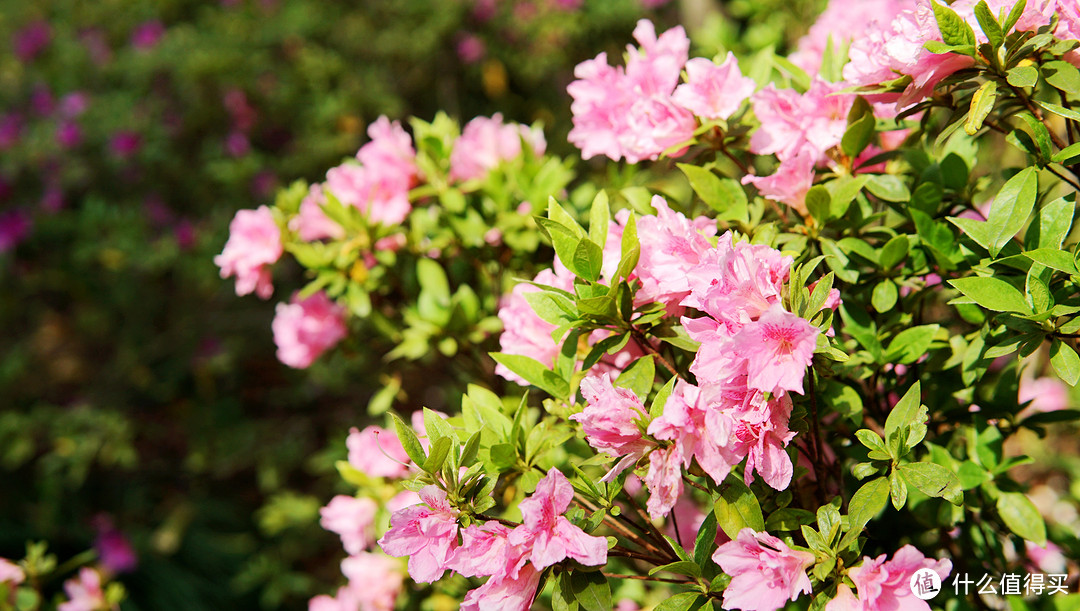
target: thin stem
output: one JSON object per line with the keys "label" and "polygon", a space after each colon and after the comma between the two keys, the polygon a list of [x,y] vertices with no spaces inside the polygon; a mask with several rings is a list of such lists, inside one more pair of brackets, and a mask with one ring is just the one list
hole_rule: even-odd
{"label": "thin stem", "polygon": [[649,581],[678,584],[691,584],[695,582],[688,580],[679,580],[654,577],[650,576],[632,575],[605,573],[602,573],[605,577],[613,579],[621,579]]}
{"label": "thin stem", "polygon": [[661,566],[668,563],[665,559],[639,553],[620,546],[616,546],[609,550],[609,555],[628,558],[648,562],[656,566]]}
{"label": "thin stem", "polygon": [[1067,148],[1068,144],[1054,131],[1046,121],[1040,109],[1033,104],[1031,100],[1023,90],[1010,84],[1009,85],[1010,88],[1017,97],[1023,102],[1025,106],[1032,114],[1039,121],[1046,127],[1051,139],[1059,149]]}
{"label": "thin stem", "polygon": [[663,365],[674,377],[681,378],[680,374],[669,361],[647,341],[647,339],[641,331],[635,327],[631,326],[631,332],[633,337],[642,347],[646,352],[654,356],[658,362]]}
{"label": "thin stem", "polygon": [[708,494],[711,492],[708,489],[700,484],[690,479],[684,473],[683,477],[683,481],[692,486]]}
{"label": "thin stem", "polygon": [[1076,190],[1080,193],[1080,184],[1073,180],[1063,175],[1050,165],[1045,166],[1049,171],[1062,180],[1067,183]]}
{"label": "thin stem", "polygon": [[670,543],[656,527],[646,513],[634,499],[628,494],[626,498],[631,507],[635,510],[642,519],[644,524],[648,527],[649,531],[647,535],[659,545],[665,549],[673,560],[677,560],[678,556],[674,549],[671,547]]}
{"label": "thin stem", "polygon": [[816,489],[819,502],[823,505],[826,503],[825,498],[825,472],[823,460],[822,441],[820,432],[817,405],[816,401],[815,376],[813,369],[811,369],[808,378],[808,391],[811,407],[811,422],[813,434],[814,460],[815,475],[817,484]]}

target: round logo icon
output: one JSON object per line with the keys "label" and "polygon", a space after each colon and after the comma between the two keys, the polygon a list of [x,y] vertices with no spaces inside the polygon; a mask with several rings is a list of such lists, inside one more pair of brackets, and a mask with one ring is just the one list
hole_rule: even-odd
{"label": "round logo icon", "polygon": [[921,568],[914,573],[911,578],[909,584],[911,590],[914,595],[920,599],[925,600],[929,600],[935,597],[941,591],[941,580],[938,574],[934,571],[928,568]]}

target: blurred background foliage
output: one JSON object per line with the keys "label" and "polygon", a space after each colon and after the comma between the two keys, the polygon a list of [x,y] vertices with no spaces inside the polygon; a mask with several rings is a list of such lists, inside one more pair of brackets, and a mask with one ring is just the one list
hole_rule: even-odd
{"label": "blurred background foliage", "polygon": [[648,16],[661,29],[685,22],[696,44],[695,53],[788,51],[824,3],[818,0],[660,0],[365,0],[355,3],[308,0],[101,0],[0,1],[0,377],[0,557],[21,558],[27,540],[47,540],[61,561],[96,545],[101,554],[115,553],[117,540],[134,548],[139,564],[120,578],[130,592],[125,609],[303,609],[308,598],[339,581],[339,538],[318,528],[318,510],[339,485],[332,464],[343,457],[346,429],[365,423],[367,403],[380,386],[378,354],[340,352],[299,373],[276,362],[270,331],[274,303],[233,296],[232,281],[221,281],[211,258],[222,249],[233,212],[267,202],[277,188],[298,178],[315,181],[361,145],[367,124],[378,116],[431,118],[441,109],[463,120],[500,111],[508,120],[545,123],[550,152],[568,155],[569,101],[564,91],[576,64],[605,50],[613,60],[621,54],[637,19]]}

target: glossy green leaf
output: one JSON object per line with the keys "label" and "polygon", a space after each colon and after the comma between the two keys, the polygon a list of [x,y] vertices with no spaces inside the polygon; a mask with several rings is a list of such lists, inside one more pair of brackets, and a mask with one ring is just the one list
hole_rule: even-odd
{"label": "glossy green leaf", "polygon": [[757,498],[743,482],[740,478],[732,475],[724,481],[721,493],[715,502],[714,509],[718,525],[731,539],[735,539],[740,531],[745,528],[750,528],[759,533],[765,529],[763,516]]}
{"label": "glossy green leaf", "polygon": [[1046,542],[1046,527],[1042,516],[1030,499],[1021,492],[1003,492],[998,497],[996,504],[997,512],[1010,530],[1017,535],[1038,545],[1043,546]]}
{"label": "glossy green leaf", "polygon": [[900,465],[899,470],[907,482],[928,496],[944,498],[954,505],[962,505],[963,497],[959,480],[956,474],[948,468],[929,462],[919,462]]}
{"label": "glossy green leaf", "polygon": [[968,277],[948,281],[952,286],[984,308],[998,312],[1015,312],[1025,314],[1032,314],[1031,310],[1020,291],[1010,284],[997,278],[989,277]]}

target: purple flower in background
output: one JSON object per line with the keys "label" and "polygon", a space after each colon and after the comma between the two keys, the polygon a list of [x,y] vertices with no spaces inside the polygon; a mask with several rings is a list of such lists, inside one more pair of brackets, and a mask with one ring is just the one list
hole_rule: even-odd
{"label": "purple flower in background", "polygon": [[0,150],[5,150],[13,146],[19,141],[21,134],[23,122],[22,116],[16,112],[4,115],[0,115]]}
{"label": "purple flower in background", "polygon": [[49,45],[51,38],[51,29],[48,23],[42,20],[30,23],[13,35],[13,45],[16,56],[23,62],[28,62],[34,59]]}
{"label": "purple flower in background", "polygon": [[63,191],[61,187],[54,185],[47,189],[40,202],[41,209],[48,213],[56,213],[64,207]]}
{"label": "purple flower in background", "polygon": [[268,198],[274,191],[277,185],[277,179],[273,172],[266,169],[255,174],[251,181],[251,190],[253,195],[260,199]]}
{"label": "purple flower in background", "polygon": [[89,95],[82,91],[76,91],[64,96],[60,102],[60,111],[62,115],[68,118],[74,118],[79,116],[85,112],[89,105]]}
{"label": "purple flower in background", "polygon": [[165,33],[165,26],[158,20],[151,20],[143,23],[136,27],[131,37],[131,46],[140,50],[147,50],[156,46]]}
{"label": "purple flower in background", "polygon": [[250,143],[246,135],[238,131],[232,131],[226,138],[224,146],[227,154],[233,157],[241,157],[247,154],[250,150]]}
{"label": "purple flower in background", "polygon": [[172,223],[174,218],[174,213],[164,201],[157,194],[152,194],[147,196],[143,203],[143,210],[150,223],[156,227],[163,227]]}
{"label": "purple flower in background", "polygon": [[68,149],[78,146],[82,139],[82,130],[76,122],[69,120],[64,120],[58,126],[56,132],[56,138],[57,144],[63,148]]}
{"label": "purple flower in background", "polygon": [[194,224],[189,219],[182,219],[174,226],[174,236],[180,249],[185,250],[191,249],[195,244],[197,235]]}
{"label": "purple flower in background", "polygon": [[112,58],[112,51],[106,39],[104,32],[97,28],[90,28],[84,30],[79,33],[79,38],[86,49],[91,60],[96,66],[101,66],[110,62]]}
{"label": "purple flower in background", "polygon": [[461,61],[467,64],[471,64],[475,63],[484,57],[486,53],[486,48],[484,42],[474,34],[469,33],[465,33],[460,39],[456,47],[456,52]]}
{"label": "purple flower in background", "polygon": [[122,130],[114,133],[110,141],[110,148],[113,154],[122,159],[127,159],[136,153],[141,148],[141,137],[137,132],[129,130]]}
{"label": "purple flower in background", "polygon": [[31,97],[31,105],[36,113],[42,116],[46,116],[50,115],[54,112],[56,103],[52,93],[46,85],[39,84],[35,87]]}
{"label": "purple flower in background", "polygon": [[12,210],[0,214],[0,253],[14,249],[18,244],[24,240],[29,233],[31,226],[31,220],[27,214],[20,210]]}
{"label": "purple flower in background", "polygon": [[232,118],[234,129],[246,133],[253,127],[257,117],[257,112],[249,102],[247,97],[243,90],[236,88],[232,88],[225,93],[223,99],[223,103]]}
{"label": "purple flower in background", "polygon": [[484,22],[493,18],[496,12],[496,0],[476,0],[473,10],[473,16],[477,21]]}
{"label": "purple flower in background", "polygon": [[102,565],[112,573],[125,573],[133,571],[138,563],[138,557],[126,535],[120,530],[116,528],[109,516],[101,514],[95,517],[93,521],[98,534],[94,543],[94,547],[98,554]]}

